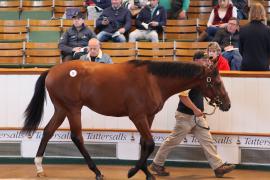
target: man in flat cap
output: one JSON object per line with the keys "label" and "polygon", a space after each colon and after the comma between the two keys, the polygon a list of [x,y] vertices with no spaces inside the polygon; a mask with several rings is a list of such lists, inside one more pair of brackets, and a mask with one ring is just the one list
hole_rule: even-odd
{"label": "man in flat cap", "polygon": [[73,24],[72,27],[67,30],[62,36],[59,43],[59,47],[61,51],[63,61],[68,61],[70,60],[79,59],[81,55],[86,54],[87,54],[87,50],[88,42],[91,38],[95,38],[96,37],[95,33],[84,24],[84,16],[81,12],[77,12],[72,16],[73,20]]}

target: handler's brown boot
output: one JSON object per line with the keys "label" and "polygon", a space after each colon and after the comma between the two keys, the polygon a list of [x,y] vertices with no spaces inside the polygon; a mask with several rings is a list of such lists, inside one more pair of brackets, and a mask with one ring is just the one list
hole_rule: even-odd
{"label": "handler's brown boot", "polygon": [[150,170],[154,172],[156,175],[161,176],[168,176],[171,174],[169,172],[165,171],[165,167],[164,166],[160,166],[156,164],[153,162],[150,166]]}
{"label": "handler's brown boot", "polygon": [[224,163],[224,164],[219,167],[218,168],[214,170],[215,174],[216,177],[218,178],[222,178],[224,174],[228,173],[235,169],[235,165],[231,164]]}

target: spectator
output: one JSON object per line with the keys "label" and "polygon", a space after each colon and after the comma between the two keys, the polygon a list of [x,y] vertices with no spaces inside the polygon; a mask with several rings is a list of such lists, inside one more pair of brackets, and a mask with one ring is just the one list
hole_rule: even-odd
{"label": "spectator", "polygon": [[198,37],[198,41],[211,41],[215,35],[215,34],[219,28],[222,28],[226,26],[228,21],[231,17],[237,17],[237,10],[230,2],[230,0],[218,0],[218,5],[214,7],[214,8],[211,13],[207,24],[207,30],[201,33],[199,39]]}
{"label": "spectator", "polygon": [[249,23],[240,29],[240,42],[239,46],[240,52],[243,58],[241,66],[241,70],[252,71],[262,71],[269,70],[270,50],[270,30],[268,26],[266,26],[266,20],[267,22],[266,14],[265,10],[262,4],[258,3],[255,3],[251,5],[249,17]]}
{"label": "spectator", "polygon": [[111,0],[112,6],[104,10],[101,15],[97,20],[96,23],[96,27],[100,32],[97,36],[98,40],[102,42],[106,41],[111,40],[115,42],[126,42],[126,37],[125,39],[124,33],[129,31],[131,27],[131,16],[130,11],[126,8],[121,6],[121,1],[123,0]]}
{"label": "spectator", "polygon": [[230,67],[231,70],[240,70],[241,63],[242,59],[242,57],[239,51],[239,20],[236,18],[232,17],[228,22],[228,25],[224,28],[220,28],[217,32],[213,40],[215,42],[219,43],[220,46],[223,52],[222,55],[224,57],[228,60]]}
{"label": "spectator", "polygon": [[190,1],[191,0],[160,0],[160,2],[159,4],[165,8],[167,12],[167,15],[168,19],[187,19],[187,12],[189,7]]}
{"label": "spectator", "polygon": [[162,32],[163,28],[166,24],[166,11],[163,7],[158,4],[160,0],[151,0],[149,5],[148,5],[141,10],[136,19],[136,25],[137,29],[130,33],[129,37],[129,41],[131,42],[135,42],[137,40],[142,40],[144,39],[149,40],[153,42],[157,42],[159,41],[158,36],[158,32]]}
{"label": "spectator", "polygon": [[84,21],[84,17],[82,13],[81,12],[77,12],[73,17],[73,23],[72,27],[67,30],[60,39],[59,46],[59,47],[61,51],[63,61],[66,61],[74,59],[79,59],[81,55],[85,52],[83,47],[86,47],[88,42],[91,38],[96,37],[95,33],[87,27],[85,26]]}
{"label": "spectator", "polygon": [[248,17],[249,8],[248,1],[250,0],[232,0],[233,5],[237,8],[237,18],[240,19],[247,19]]}
{"label": "spectator", "polygon": [[111,0],[85,0],[83,4],[86,8],[87,6],[88,18],[90,20],[94,20],[98,18],[104,9],[106,9],[106,8],[111,6]]}
{"label": "spectator", "polygon": [[112,60],[110,56],[102,52],[101,48],[100,47],[100,43],[98,39],[94,38],[93,38],[89,40],[88,45],[88,54],[86,54],[80,57],[81,60],[96,62],[103,63],[112,64]]}
{"label": "spectator", "polygon": [[217,59],[218,61],[218,69],[221,70],[230,70],[230,67],[228,63],[228,60],[223,57],[221,53],[221,49],[218,43],[216,42],[212,42],[208,45],[207,52],[209,58],[214,60]]}
{"label": "spectator", "polygon": [[[172,132],[161,145],[150,167],[150,169],[156,173],[160,176],[169,176],[169,172],[166,171],[164,165],[166,159],[171,150],[178,145],[185,137],[189,132],[193,133],[194,135],[199,141],[204,151],[206,157],[211,167],[214,171],[216,177],[223,177],[224,174],[228,173],[234,169],[235,165],[223,163],[216,150],[213,139],[209,130],[208,124],[205,118],[203,113],[204,109],[203,97],[200,91],[196,89],[192,89],[180,93],[179,96],[180,100],[175,114],[176,122],[174,129]],[[194,54],[194,60],[198,63],[207,63],[207,60],[204,56],[204,51],[200,51]]]}
{"label": "spectator", "polygon": [[123,2],[123,6],[129,9],[131,13],[132,17],[136,17],[144,6],[145,7],[147,4],[148,0],[126,0]]}

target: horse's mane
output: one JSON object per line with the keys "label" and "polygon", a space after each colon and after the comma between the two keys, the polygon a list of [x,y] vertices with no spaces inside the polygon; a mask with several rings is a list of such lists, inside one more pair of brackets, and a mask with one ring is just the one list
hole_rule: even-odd
{"label": "horse's mane", "polygon": [[181,76],[182,77],[194,77],[203,74],[205,69],[202,65],[196,63],[190,62],[179,62],[181,61],[173,62],[172,62],[152,61],[144,60],[132,60],[127,63],[132,64],[136,67],[145,66],[147,66],[148,71],[154,75],[156,75],[166,77],[168,76],[173,77]]}

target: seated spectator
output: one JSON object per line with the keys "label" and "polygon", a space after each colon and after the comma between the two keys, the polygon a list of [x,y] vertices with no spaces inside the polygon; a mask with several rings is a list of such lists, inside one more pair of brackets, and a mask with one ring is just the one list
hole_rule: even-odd
{"label": "seated spectator", "polygon": [[102,52],[100,47],[100,43],[98,39],[94,38],[93,38],[89,40],[88,45],[88,54],[86,54],[80,57],[80,61],[81,60],[96,62],[103,63],[112,64],[112,60],[110,56]]}
{"label": "seated spectator", "polygon": [[171,9],[170,13],[171,15],[170,19],[178,19],[180,20],[187,19],[187,12],[189,7],[190,1],[191,0],[171,0]]}
{"label": "seated spectator", "polygon": [[84,6],[87,7],[88,17],[89,20],[96,20],[101,14],[103,10],[111,6],[111,0],[85,0],[83,3]]}
{"label": "seated spectator", "polygon": [[249,0],[232,0],[233,5],[237,8],[237,18],[240,19],[248,19],[249,6],[248,3]]}
{"label": "seated spectator", "polygon": [[224,28],[220,28],[217,32],[213,40],[215,42],[219,43],[220,46],[223,52],[222,55],[228,60],[231,70],[240,70],[241,63],[242,59],[242,57],[239,51],[239,20],[236,18],[232,17],[228,22],[228,25]]}
{"label": "seated spectator", "polygon": [[228,60],[223,57],[221,53],[221,49],[218,43],[216,42],[211,42],[208,46],[207,50],[207,54],[210,60],[211,59],[216,60],[217,58],[218,64],[218,66],[217,64],[219,70],[230,70],[229,63],[228,65]]}
{"label": "seated spectator", "polygon": [[142,9],[144,7],[147,5],[148,0],[124,0],[123,5],[125,7],[129,9],[131,13],[132,17],[136,17]]}
{"label": "seated spectator", "polygon": [[84,18],[83,13],[79,12],[73,16],[73,23],[72,27],[67,30],[60,39],[59,46],[59,47],[61,51],[63,61],[66,61],[80,58],[80,55],[84,54],[85,52],[83,47],[86,47],[88,42],[91,38],[96,37],[95,33],[87,27],[85,26],[84,22]]}
{"label": "seated spectator", "polygon": [[129,41],[131,42],[135,42],[137,40],[142,40],[144,39],[149,40],[153,42],[157,42],[159,41],[158,36],[158,32],[162,32],[162,27],[166,25],[166,11],[163,7],[158,4],[160,0],[151,0],[149,5],[145,6],[138,15],[136,19],[136,27],[137,29],[130,33],[129,37]]}
{"label": "seated spectator", "polygon": [[115,42],[126,42],[126,38],[123,34],[129,31],[131,27],[131,15],[130,11],[126,8],[121,6],[121,1],[123,0],[111,0],[112,4],[112,6],[104,10],[101,15],[97,20],[96,23],[96,28],[101,32],[96,37],[100,40],[98,41],[104,42],[110,40],[114,41]]}
{"label": "seated spectator", "polygon": [[189,7],[190,1],[191,0],[160,0],[159,5],[163,6],[165,9],[166,10],[168,19],[178,19],[182,20],[183,19],[187,19],[187,12]]}
{"label": "seated spectator", "polygon": [[241,54],[243,58],[241,65],[241,70],[248,71],[269,71],[270,49],[270,30],[266,23],[267,19],[266,17],[266,13],[265,9],[262,4],[258,3],[251,4],[249,15],[249,23],[240,29],[240,38],[239,49]]}
{"label": "seated spectator", "polygon": [[237,10],[230,2],[230,0],[218,0],[218,5],[214,7],[214,8],[211,13],[207,24],[207,30],[201,33],[199,39],[198,37],[198,41],[211,41],[215,35],[215,34],[219,28],[222,28],[226,26],[228,21],[231,17],[237,17]]}

